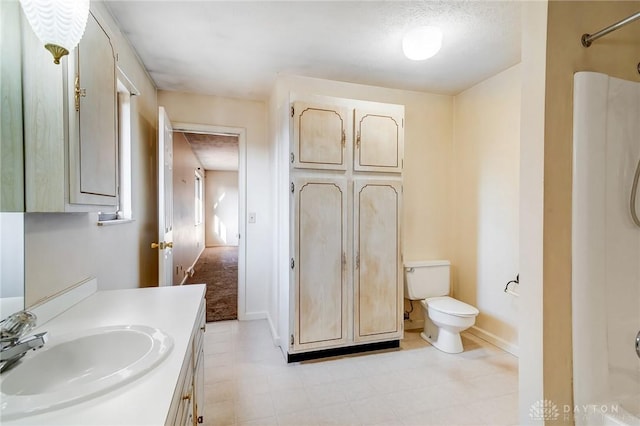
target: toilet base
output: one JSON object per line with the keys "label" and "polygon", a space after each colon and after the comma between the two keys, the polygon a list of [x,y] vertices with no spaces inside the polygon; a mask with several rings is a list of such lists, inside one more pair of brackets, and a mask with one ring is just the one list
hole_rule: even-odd
{"label": "toilet base", "polygon": [[438,349],[446,353],[456,354],[464,351],[460,334],[459,332],[453,333],[442,328],[439,328],[432,323],[428,318],[425,322],[425,327],[423,332],[419,335],[425,340]]}

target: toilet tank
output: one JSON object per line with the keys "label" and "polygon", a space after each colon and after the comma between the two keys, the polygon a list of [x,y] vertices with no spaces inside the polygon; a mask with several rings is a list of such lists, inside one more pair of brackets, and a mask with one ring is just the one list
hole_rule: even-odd
{"label": "toilet tank", "polygon": [[429,297],[446,296],[449,294],[450,286],[450,262],[445,260],[437,261],[424,261],[406,262],[404,265],[404,287],[405,293],[404,297],[411,300],[421,300]]}

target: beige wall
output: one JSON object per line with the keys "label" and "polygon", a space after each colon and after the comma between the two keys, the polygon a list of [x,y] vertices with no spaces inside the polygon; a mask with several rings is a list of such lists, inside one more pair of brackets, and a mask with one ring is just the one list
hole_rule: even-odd
{"label": "beige wall", "polygon": [[204,171],[202,165],[197,159],[183,133],[174,131],[173,144],[173,277],[173,284],[180,284],[185,277],[185,273],[196,261],[204,248],[204,224],[195,225],[195,171],[199,168],[204,179]]}
{"label": "beige wall", "polygon": [[245,312],[239,312],[240,318],[261,318],[267,315],[269,290],[272,265],[271,259],[265,255],[265,247],[270,247],[272,239],[271,196],[271,169],[269,151],[267,140],[267,114],[266,105],[262,102],[176,92],[158,91],[158,105],[164,106],[169,116],[173,122],[242,128],[246,129],[246,212],[256,212],[257,223],[247,224],[245,237],[246,251],[245,266],[246,276]]}
{"label": "beige wall", "polygon": [[592,33],[638,11],[638,2],[614,1],[594,2],[550,1],[548,13],[544,153],[544,252],[543,256],[544,292],[544,380],[545,398],[564,405],[572,403],[571,284],[571,238],[573,75],[575,71],[595,71],[631,81],[640,81],[636,67],[640,57],[640,25],[634,23],[597,41],[589,49],[581,47],[580,38],[583,33]]}
{"label": "beige wall", "polygon": [[450,178],[452,185],[452,199],[450,231],[452,243],[452,272],[453,296],[477,307],[480,312],[472,332],[513,352],[517,350],[518,309],[517,298],[503,291],[506,283],[516,278],[519,271],[519,167],[520,145],[520,97],[521,89],[520,66],[517,65],[494,76],[454,97],[454,128],[452,164]]}
{"label": "beige wall", "polygon": [[238,245],[238,217],[239,213],[238,204],[238,171],[206,171],[205,189],[206,195],[205,211],[206,233],[205,240],[207,247],[212,246],[234,246]]}
{"label": "beige wall", "polygon": [[39,301],[90,277],[97,277],[99,289],[110,289],[157,285],[157,252],[148,247],[157,234],[156,201],[156,168],[155,164],[156,152],[157,108],[155,86],[138,60],[136,55],[118,29],[109,14],[100,3],[91,3],[92,12],[105,24],[119,55],[117,64],[139,91],[140,95],[131,98],[132,121],[132,193],[134,222],[106,227],[97,227],[97,214],[40,214],[30,213],[25,215],[25,305],[30,306]]}

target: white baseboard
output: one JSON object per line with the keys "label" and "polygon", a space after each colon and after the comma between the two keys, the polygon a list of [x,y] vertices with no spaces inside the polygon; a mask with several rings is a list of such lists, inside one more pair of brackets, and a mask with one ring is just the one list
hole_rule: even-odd
{"label": "white baseboard", "polygon": [[190,267],[186,270],[187,274],[185,274],[180,284],[180,285],[184,285],[188,277],[193,275],[192,271],[195,271],[195,266],[205,249],[205,247],[203,247]]}
{"label": "white baseboard", "polygon": [[511,343],[499,337],[494,334],[480,328],[476,326],[473,326],[469,329],[465,331],[500,348],[508,352],[517,357],[518,355],[518,346]]}
{"label": "white baseboard", "polygon": [[239,313],[238,318],[241,321],[247,321],[256,320],[267,319],[268,317],[268,313],[263,311],[264,312],[250,312],[242,314]]}

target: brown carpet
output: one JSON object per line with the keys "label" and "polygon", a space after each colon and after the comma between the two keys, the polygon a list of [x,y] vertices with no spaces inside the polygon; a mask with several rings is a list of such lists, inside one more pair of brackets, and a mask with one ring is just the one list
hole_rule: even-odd
{"label": "brown carpet", "polygon": [[187,280],[186,284],[206,284],[206,321],[208,322],[237,319],[238,265],[238,246],[229,246],[227,247],[209,247],[205,249],[194,267],[195,271],[194,275]]}

